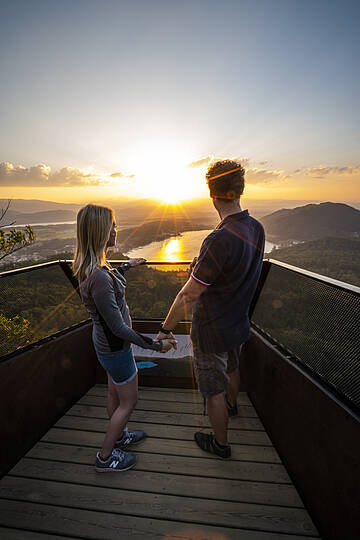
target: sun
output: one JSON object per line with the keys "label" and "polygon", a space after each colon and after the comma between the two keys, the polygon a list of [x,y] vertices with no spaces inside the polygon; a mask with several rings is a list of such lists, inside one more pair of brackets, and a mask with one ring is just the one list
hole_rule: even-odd
{"label": "sun", "polygon": [[191,157],[187,159],[184,154],[179,151],[165,147],[155,146],[151,148],[147,148],[146,152],[139,153],[134,167],[135,171],[135,179],[136,189],[139,196],[157,199],[164,203],[171,204],[176,204],[185,200],[203,196],[206,189],[206,184],[203,170],[190,168],[186,165],[191,161]]}

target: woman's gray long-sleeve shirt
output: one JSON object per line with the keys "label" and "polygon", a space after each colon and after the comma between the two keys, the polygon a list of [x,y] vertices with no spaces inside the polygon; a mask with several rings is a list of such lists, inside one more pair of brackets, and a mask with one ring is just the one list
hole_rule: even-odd
{"label": "woman's gray long-sleeve shirt", "polygon": [[93,322],[93,341],[96,352],[100,354],[106,354],[121,350],[125,350],[133,343],[143,348],[160,351],[162,346],[161,342],[153,340],[134,331],[131,327],[131,320],[128,306],[126,302],[125,295],[126,279],[117,272],[112,271],[103,266],[94,271],[90,277],[83,281],[80,285],[80,292],[82,300],[90,315]]}

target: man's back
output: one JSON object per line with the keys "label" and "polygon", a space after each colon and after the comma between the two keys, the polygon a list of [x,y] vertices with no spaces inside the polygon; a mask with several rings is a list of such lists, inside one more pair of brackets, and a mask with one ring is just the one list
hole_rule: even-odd
{"label": "man's back", "polygon": [[260,275],[264,249],[264,231],[262,225],[244,210],[226,217],[210,235],[203,242],[197,264],[193,270],[192,277],[207,287],[201,295],[194,309],[192,335],[193,339],[197,340],[202,350],[212,352],[228,351],[238,346],[249,338],[249,309]]}

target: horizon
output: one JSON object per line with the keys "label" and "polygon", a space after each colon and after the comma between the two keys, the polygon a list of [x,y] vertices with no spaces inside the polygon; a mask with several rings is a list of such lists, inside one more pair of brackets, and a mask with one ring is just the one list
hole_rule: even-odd
{"label": "horizon", "polygon": [[3,128],[0,134],[0,198],[31,199],[80,204],[90,201],[111,201],[122,197],[134,200],[155,199],[162,203],[180,203],[209,196],[204,176],[207,165],[214,159],[235,158],[241,160],[246,169],[246,199],[264,204],[270,200],[332,201],[358,204],[360,180],[360,115],[358,103],[360,76],[357,67],[360,45],[357,23],[360,12],[360,3],[349,0],[338,4],[321,0],[315,3],[256,0],[225,0],[221,5],[211,0],[178,4],[155,0],[150,3],[140,0],[132,4],[109,0],[106,4],[85,0],[50,3],[43,1],[5,0],[2,4],[3,31],[0,36],[0,68],[7,76],[2,83],[0,107]]}
{"label": "horizon", "polygon": [[[208,198],[190,199],[174,204],[162,202],[155,199],[138,199],[118,198],[117,200],[87,201],[83,203],[71,202],[62,202],[38,199],[11,199],[9,209],[10,213],[24,215],[38,214],[43,212],[66,211],[76,212],[83,204],[98,204],[111,207],[116,211],[123,212],[127,204],[129,209],[129,218],[133,220],[137,214],[147,221],[169,219],[169,215],[177,219],[191,219],[197,216],[204,219],[211,214],[216,218],[218,215],[209,196]],[[334,204],[344,204],[360,211],[360,201],[351,202],[347,201],[338,202],[327,200],[301,200],[279,199],[254,200],[241,196],[240,203],[242,210],[248,210],[256,217],[262,217],[280,210],[289,210],[309,205]],[[17,208],[16,202],[25,204],[30,203],[45,205],[49,204],[49,208],[43,207],[30,210],[28,208],[22,209]],[[9,199],[0,199],[0,210],[5,207]]]}

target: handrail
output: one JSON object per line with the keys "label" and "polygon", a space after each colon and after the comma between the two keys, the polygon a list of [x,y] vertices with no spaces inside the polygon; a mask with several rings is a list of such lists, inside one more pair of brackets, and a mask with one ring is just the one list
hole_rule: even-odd
{"label": "handrail", "polygon": [[275,259],[264,259],[264,261],[268,261],[270,263],[284,268],[291,271],[308,277],[317,281],[319,281],[331,286],[349,291],[358,295],[360,294],[360,287],[326,276],[291,265],[282,262]]}
{"label": "handrail", "polygon": [[[360,287],[320,274],[298,267],[270,258],[266,258],[264,261],[276,266],[282,267],[293,272],[306,276],[317,281],[319,281],[331,286],[347,290],[358,295],[360,294]],[[44,267],[51,266],[61,263],[71,264],[74,260],[70,259],[59,259],[56,260],[11,270],[0,272],[0,278],[18,274]],[[192,261],[187,260],[183,261],[158,261],[150,260],[143,264],[145,265],[189,265]],[[127,262],[129,259],[110,259],[109,263],[119,264]]]}
{"label": "handrail", "polygon": [[23,273],[39,268],[53,266],[59,264],[60,260],[54,260],[56,261],[51,261],[47,262],[20,268],[0,272],[0,278],[2,277],[6,277],[10,275],[15,275]]}

